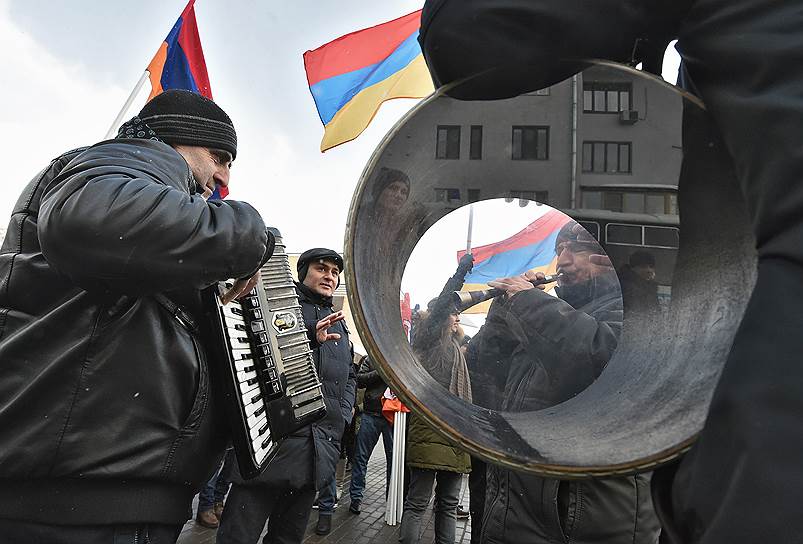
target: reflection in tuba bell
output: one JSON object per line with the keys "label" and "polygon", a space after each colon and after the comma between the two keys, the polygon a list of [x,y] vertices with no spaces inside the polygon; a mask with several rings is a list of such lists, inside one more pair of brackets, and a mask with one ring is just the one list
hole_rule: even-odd
{"label": "reflection in tuba bell", "polygon": [[[697,99],[645,73],[611,63],[592,63],[576,76],[544,90],[504,100],[460,101],[446,96],[450,89],[438,91],[401,120],[373,154],[358,185],[351,204],[345,243],[348,298],[363,343],[384,378],[408,406],[468,451],[491,462],[544,475],[564,478],[626,474],[649,470],[678,456],[692,445],[704,422],[711,396],[748,298],[754,275],[754,250],[743,198],[705,110]],[[639,308],[625,306],[617,347],[592,384],[553,406],[516,412],[471,404],[444,392],[416,359],[400,323],[398,296],[407,261],[424,233],[451,210],[475,200],[521,197],[546,201],[580,222],[604,247],[623,286],[626,261],[636,248],[655,253],[662,311],[650,314]],[[382,169],[400,172],[409,180],[409,196],[391,207],[383,203]],[[481,123],[485,126],[469,136],[486,138],[473,160],[462,160],[459,130]],[[684,182],[679,204],[689,222],[679,225],[677,189],[682,159]],[[572,115],[578,110],[613,115]]]}

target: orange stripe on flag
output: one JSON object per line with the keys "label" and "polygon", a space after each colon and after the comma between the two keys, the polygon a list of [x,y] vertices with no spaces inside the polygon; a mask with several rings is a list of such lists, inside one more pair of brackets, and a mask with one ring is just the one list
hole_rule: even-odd
{"label": "orange stripe on flag", "polygon": [[148,101],[159,94],[163,92],[161,82],[161,78],[167,56],[168,44],[164,41],[147,68],[152,88]]}

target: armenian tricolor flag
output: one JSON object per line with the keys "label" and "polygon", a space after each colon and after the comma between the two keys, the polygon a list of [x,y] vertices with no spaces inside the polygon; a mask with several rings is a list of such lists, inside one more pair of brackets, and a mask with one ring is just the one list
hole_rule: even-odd
{"label": "armenian tricolor flag", "polygon": [[325,131],[321,146],[321,152],[354,139],[368,126],[382,102],[395,98],[421,98],[430,94],[434,88],[418,42],[421,10],[388,22],[348,34],[304,54],[304,62],[309,86]]}
{"label": "armenian tricolor flag", "polygon": [[[551,210],[540,217],[516,234],[502,241],[471,249],[474,260],[473,270],[465,277],[464,291],[487,289],[487,282],[500,278],[521,274],[529,270],[540,271],[547,275],[555,273],[557,261],[555,250],[555,244],[559,231],[572,218],[557,210]],[[470,308],[466,313],[486,313],[490,301]],[[464,250],[457,253],[458,261],[467,252]]]}
{"label": "armenian tricolor flag", "polygon": [[148,100],[168,89],[184,89],[193,91],[206,97],[212,99],[212,94],[197,26],[194,8],[194,0],[190,0],[186,6],[147,68],[152,86],[152,91]]}
{"label": "armenian tricolor flag", "polygon": [[[162,44],[147,68],[152,88],[148,101],[165,90],[174,89],[190,90],[212,100],[212,94],[195,15],[194,6],[195,0],[190,0]],[[210,199],[222,199],[229,195],[228,187],[217,186]]]}

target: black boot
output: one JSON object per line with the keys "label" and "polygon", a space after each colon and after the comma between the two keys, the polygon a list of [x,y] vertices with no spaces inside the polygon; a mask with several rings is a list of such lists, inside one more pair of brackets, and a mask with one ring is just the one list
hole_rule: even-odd
{"label": "black boot", "polygon": [[316,534],[321,535],[326,535],[330,533],[331,529],[331,521],[332,515],[320,514],[318,520],[315,530]]}

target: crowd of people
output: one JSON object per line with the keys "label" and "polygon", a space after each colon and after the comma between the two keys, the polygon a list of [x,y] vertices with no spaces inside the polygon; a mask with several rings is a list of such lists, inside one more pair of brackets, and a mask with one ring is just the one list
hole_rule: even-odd
{"label": "crowd of people", "polygon": [[[266,542],[286,544],[301,542],[318,494],[318,533],[327,534],[337,493],[336,476],[361,385],[366,391],[352,462],[349,511],[360,515],[368,456],[382,435],[389,470],[390,433],[376,401],[385,385],[369,360],[356,365],[343,313],[332,309],[332,297],[345,267],[341,255],[327,248],[311,248],[299,257],[296,288],[326,407],[325,417],[290,434],[260,477],[245,480],[227,450],[229,435],[210,378],[209,341],[196,317],[203,314],[202,290],[220,280],[237,279],[221,297],[226,303],[251,291],[276,242],[258,212],[245,202],[209,200],[217,187],[226,187],[238,145],[233,122],[216,103],[191,92],[173,90],[157,95],[111,139],[57,156],[25,187],[13,210],[0,259],[0,541],[64,543],[175,542],[189,514],[194,495],[204,489],[195,518],[207,526],[218,525],[217,540],[224,544],[257,542],[267,524]],[[663,478],[663,533],[652,504],[649,475],[569,481],[538,476],[478,461],[441,435],[414,412],[409,421],[406,465],[408,472],[400,539],[405,544],[419,541],[422,515],[433,495],[437,544],[453,543],[460,482],[470,472],[472,540],[484,544],[523,542],[610,543],[788,541],[794,537],[797,471],[795,417],[800,397],[793,375],[799,358],[794,327],[767,328],[765,314],[787,311],[776,323],[800,323],[800,316],[777,303],[798,292],[795,273],[798,262],[796,189],[777,180],[794,179],[795,153],[787,160],[731,122],[762,124],[767,111],[790,93],[768,76],[760,93],[749,77],[793,64],[766,66],[760,47],[742,47],[740,59],[763,70],[720,70],[736,43],[750,44],[778,34],[779,8],[762,19],[763,36],[750,21],[771,10],[732,3],[726,25],[735,37],[730,48],[709,46],[723,8],[714,0],[698,0],[700,7],[644,16],[642,9],[620,14],[625,38],[606,48],[609,37],[589,14],[596,31],[576,41],[596,40],[601,55],[620,59],[633,53],[634,37],[661,28],[653,19],[668,22],[661,39],[692,23],[688,72],[724,129],[730,151],[745,151],[738,173],[750,195],[761,266],[756,295],[749,307],[698,446]],[[597,243],[572,221],[559,232],[555,246],[561,278],[554,297],[533,284],[539,273],[496,279],[491,285],[505,292],[492,303],[484,326],[466,343],[450,292],[459,289],[473,262],[469,254],[413,328],[412,348],[423,368],[444,391],[466,402],[501,411],[540,410],[568,400],[589,386],[602,373],[616,348],[628,304],[654,304],[654,261],[635,253],[621,273],[628,285],[625,293]],[[564,12],[544,10],[545,3],[512,3],[507,17],[518,15],[523,25],[508,25],[481,0],[428,2],[421,41],[437,83],[448,83],[523,54],[523,43],[537,42],[546,51],[576,40],[543,40],[534,21],[559,21]],[[402,205],[409,193],[410,179],[388,170],[385,186],[395,194],[377,195],[389,207]],[[777,527],[753,522],[765,510],[779,516]],[[771,368],[756,368],[757,351],[770,355]]]}
{"label": "crowd of people", "polygon": [[[196,522],[217,530],[218,543],[256,543],[268,522],[265,542],[300,543],[315,503],[318,509],[317,534],[328,535],[338,492],[338,471],[350,460],[349,512],[360,515],[368,460],[381,436],[386,458],[386,496],[392,467],[392,427],[381,408],[388,387],[368,356],[356,360],[342,311],[334,311],[332,301],[345,263],[332,249],[312,248],[298,257],[296,289],[326,406],[326,416],[283,439],[264,473],[250,480],[241,476],[210,380],[205,341],[194,316],[201,315],[201,289],[222,279],[240,278],[222,297],[225,303],[250,291],[273,249],[274,239],[257,212],[244,202],[207,200],[217,186],[226,186],[237,149],[233,123],[216,103],[188,91],[167,91],[152,99],[113,139],[59,156],[28,185],[16,207],[0,262],[7,283],[46,285],[29,298],[15,298],[3,290],[0,304],[4,309],[0,352],[4,365],[0,388],[7,401],[0,415],[2,493],[13,493],[13,505],[0,514],[0,530],[12,541],[101,542],[128,533],[149,542],[174,542],[188,514],[189,502],[199,490]],[[441,387],[464,401],[502,410],[536,409],[556,404],[580,391],[601,372],[617,343],[622,308],[616,276],[609,267],[592,264],[588,256],[602,250],[569,224],[558,237],[559,298],[547,296],[523,277],[501,278],[493,284],[507,293],[493,303],[486,324],[472,340],[464,334],[450,292],[460,289],[473,260],[467,254],[438,297],[413,319],[412,347],[423,367]],[[406,544],[419,541],[422,517],[434,493],[436,542],[453,543],[461,482],[471,472],[474,541],[492,543],[608,531],[644,533],[646,543],[655,533],[643,476],[581,484],[548,480],[482,464],[445,438],[414,412],[410,417],[406,444],[404,508],[399,540]],[[405,204],[411,180],[402,172],[384,167],[378,176],[376,202],[391,209]],[[587,513],[598,502],[600,520],[588,526],[572,520],[581,496]],[[643,255],[634,255],[631,272],[641,279],[650,264]],[[511,337],[511,330],[531,331],[533,336]],[[121,406],[110,418],[103,405]],[[54,327],[61,319],[71,322],[69,329]],[[565,320],[567,331],[553,326]]]}

